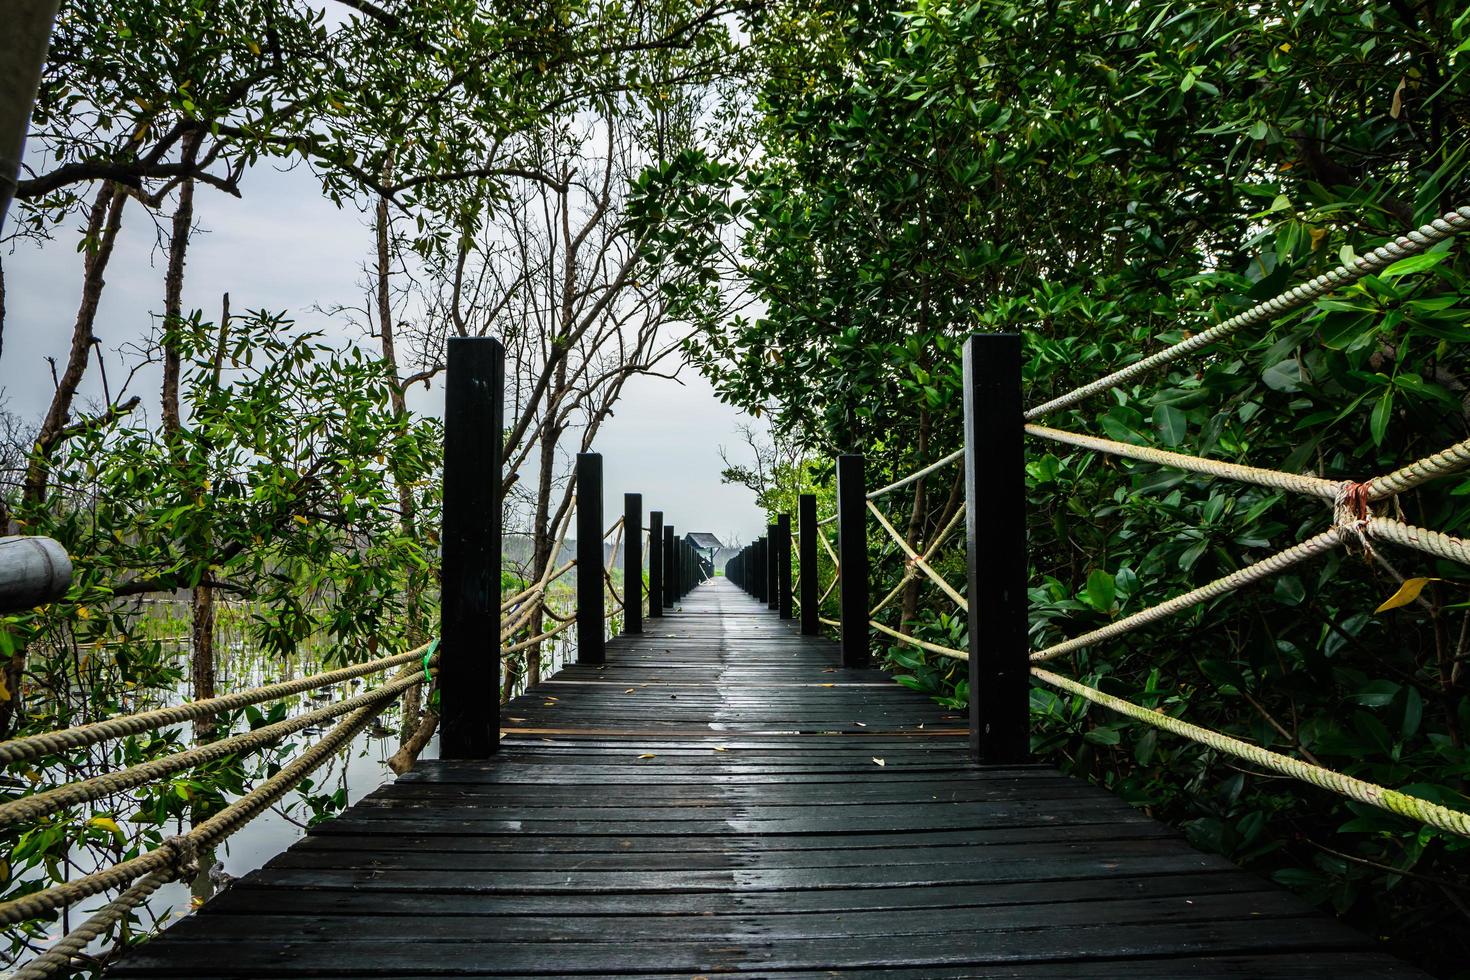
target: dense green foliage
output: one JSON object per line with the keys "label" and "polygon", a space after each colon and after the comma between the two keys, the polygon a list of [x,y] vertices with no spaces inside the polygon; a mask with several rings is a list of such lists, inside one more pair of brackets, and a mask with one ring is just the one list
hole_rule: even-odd
{"label": "dense green foliage", "polygon": [[[865,451],[875,486],[950,452],[960,442],[958,342],[973,330],[1024,333],[1028,405],[1132,361],[1467,200],[1468,16],[1456,4],[1009,3],[817,4],[775,4],[755,35],[762,59],[758,166],[746,173],[720,161],[683,160],[692,236],[738,224],[739,272],[765,308],[759,316],[708,323],[690,351],[729,402],[769,416],[776,436],[815,461],[766,494],[767,507],[792,510],[792,496],[837,451]],[[1440,575],[1426,605],[1372,615],[1397,584],[1387,566],[1351,550],[1059,663],[1063,671],[1175,715],[1463,808],[1470,765],[1464,569],[1379,549],[1403,575]],[[1470,332],[1464,249],[1449,245],[1156,375],[1052,417],[1049,424],[1220,458],[1345,479],[1376,475],[1466,438]],[[1034,694],[1035,750],[1186,827],[1197,842],[1267,871],[1445,969],[1465,949],[1466,843],[1306,787],[1254,773],[1228,759],[1039,688]],[[1329,526],[1321,504],[1032,442],[1027,457],[1033,643],[1040,647],[1183,592]],[[960,492],[952,469],[885,501],[898,527],[926,542],[952,513]],[[1410,523],[1460,533],[1470,530],[1470,481],[1449,480],[1392,502]],[[942,595],[929,592],[892,616],[937,642],[963,645],[964,626]],[[894,648],[912,684],[961,699],[952,662]],[[896,582],[902,563],[874,528],[874,596]],[[949,548],[938,565],[952,581],[963,581],[963,555]]]}

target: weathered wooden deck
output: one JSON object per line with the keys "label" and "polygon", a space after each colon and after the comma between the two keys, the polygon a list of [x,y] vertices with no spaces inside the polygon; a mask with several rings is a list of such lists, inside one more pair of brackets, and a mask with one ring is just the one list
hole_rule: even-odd
{"label": "weathered wooden deck", "polygon": [[605,668],[571,667],[511,704],[501,755],[489,763],[422,762],[416,771],[377,791],[115,966],[113,977],[289,977],[600,976],[687,977],[729,973],[776,978],[877,975],[893,977],[1405,977],[1421,975],[1269,882],[1189,847],[1178,835],[1105,793],[1043,767],[976,768],[966,763],[963,718],[871,671],[840,670],[834,643],[805,637],[722,579],[697,588],[674,615],[648,621],[644,635],[613,640]]}

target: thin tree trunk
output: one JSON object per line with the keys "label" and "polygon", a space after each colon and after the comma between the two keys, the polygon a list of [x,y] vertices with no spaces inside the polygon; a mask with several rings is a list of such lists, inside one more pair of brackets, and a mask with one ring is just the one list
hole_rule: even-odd
{"label": "thin tree trunk", "polygon": [[[193,222],[194,180],[186,179],[180,183],[178,203],[173,217],[167,268],[165,278],[165,297],[163,321],[162,425],[166,439],[171,445],[181,426],[179,391],[181,356],[178,333],[182,317],[182,293],[185,263]],[[192,133],[185,138],[182,151],[185,162],[193,164],[203,135]]]}
{"label": "thin tree trunk", "polygon": [[[915,481],[913,506],[905,533],[906,540],[921,554],[923,549],[919,537],[925,525],[928,512],[925,478]],[[900,620],[900,631],[907,632],[917,614],[921,585],[917,576],[906,585],[902,597]],[[926,456],[932,417],[925,407],[920,410],[916,457],[920,466],[926,465]]]}
{"label": "thin tree trunk", "polygon": [[[103,276],[120,228],[122,209],[127,197],[124,189],[105,181],[90,209],[87,232],[88,251],[84,263],[83,289],[67,363],[37,435],[22,490],[22,513],[38,511],[45,505],[52,456],[63,439],[73,402],[90,357],[96,313],[105,282]],[[26,660],[26,648],[17,647],[4,665],[4,683],[8,697],[0,698],[0,735],[10,735],[16,723]]]}
{"label": "thin tree trunk", "polygon": [[[193,588],[192,619],[192,676],[194,697],[199,700],[216,697],[215,617],[215,590],[211,584],[201,583]],[[222,311],[213,363],[212,386],[217,390],[220,384],[230,322],[229,293],[222,297]],[[215,716],[209,715],[196,720],[194,728],[196,742],[205,742],[215,737]],[[208,568],[212,560],[212,537],[207,530],[200,561]]]}
{"label": "thin tree trunk", "polygon": [[5,0],[5,29],[0,32],[0,231],[3,231],[6,213],[15,193],[23,157],[25,138],[38,90],[53,26],[59,4],[58,0]]}
{"label": "thin tree trunk", "polygon": [[[396,354],[391,297],[391,233],[389,203],[386,197],[379,196],[375,218],[377,265],[376,288],[377,317],[382,356],[391,373],[390,399],[393,410],[402,420],[407,418],[406,399]],[[401,740],[406,745],[419,728],[422,705],[422,686],[415,683],[404,692],[401,722]],[[408,641],[411,647],[421,644],[423,632],[418,613],[419,587],[410,577],[404,597]],[[416,508],[411,486],[399,481],[396,487],[400,514],[400,528],[410,537],[415,536]]]}
{"label": "thin tree trunk", "polygon": [[122,211],[127,198],[125,189],[109,181],[103,184],[90,210],[87,234],[89,247],[84,263],[84,279],[81,299],[74,326],[70,354],[50,405],[38,432],[34,452],[28,468],[22,498],[27,509],[38,508],[45,503],[51,458],[62,439],[76,393],[86,369],[94,339],[93,329],[100,299],[105,283],[104,274],[120,228]]}

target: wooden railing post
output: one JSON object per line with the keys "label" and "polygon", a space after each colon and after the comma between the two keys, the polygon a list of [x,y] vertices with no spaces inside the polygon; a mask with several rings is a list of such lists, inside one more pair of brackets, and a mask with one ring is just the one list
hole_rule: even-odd
{"label": "wooden railing post", "polygon": [[756,599],[763,603],[767,601],[766,537],[762,536],[755,542],[755,559],[752,569],[753,583],[754,589],[753,594]]}
{"label": "wooden railing post", "polygon": [[776,610],[779,605],[779,584],[777,571],[780,551],[778,532],[778,525],[770,522],[767,526],[766,540],[767,544],[765,566],[764,572],[766,577],[766,600],[768,609]]}
{"label": "wooden railing post", "polygon": [[625,545],[623,552],[623,610],[624,632],[639,635],[642,631],[642,596],[643,592],[642,573],[643,560],[642,539],[642,499],[639,493],[624,493],[624,519],[623,534]]}
{"label": "wooden railing post", "polygon": [[778,516],[776,527],[777,553],[777,581],[779,618],[789,620],[793,615],[792,590],[791,518],[789,514],[783,513]]}
{"label": "wooden railing post", "polygon": [[802,494],[799,498],[798,517],[800,584],[801,634],[806,635],[820,635],[820,580],[819,575],[817,507],[816,497],[812,494]]}
{"label": "wooden railing post", "polygon": [[648,601],[648,614],[650,618],[662,616],[663,600],[663,562],[662,557],[664,532],[662,511],[649,511]]}
{"label": "wooden railing post", "polygon": [[869,626],[868,557],[866,545],[867,514],[864,477],[864,456],[855,454],[839,455],[837,464],[838,551],[840,570],[841,647],[844,667],[866,667],[869,662]]}
{"label": "wooden railing post", "polygon": [[605,628],[604,525],[602,456],[595,453],[579,453],[576,458],[577,504],[577,563],[576,580],[577,602],[577,663],[599,665],[605,663]]}
{"label": "wooden railing post", "polygon": [[990,765],[1026,762],[1029,750],[1029,669],[1023,420],[1021,389],[1022,338],[1013,334],[972,335],[964,345],[963,366],[969,627],[970,748],[976,760]]}
{"label": "wooden railing post", "polygon": [[677,567],[674,555],[675,545],[674,525],[666,524],[664,528],[664,537],[662,549],[663,573],[663,581],[664,589],[662,601],[665,608],[673,608],[676,599]]}
{"label": "wooden railing post", "polygon": [[504,366],[504,349],[496,339],[451,337],[447,346],[441,556],[442,576],[439,663],[441,759],[485,759],[498,750],[501,676],[501,508]]}

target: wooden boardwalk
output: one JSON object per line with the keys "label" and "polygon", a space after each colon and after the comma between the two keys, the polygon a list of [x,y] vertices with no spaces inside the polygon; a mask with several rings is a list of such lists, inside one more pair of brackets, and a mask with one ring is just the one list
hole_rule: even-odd
{"label": "wooden boardwalk", "polygon": [[1178,835],[1104,792],[1043,767],[976,768],[966,763],[963,718],[871,671],[841,670],[835,643],[806,637],[720,578],[695,589],[677,613],[648,621],[644,635],[613,640],[605,667],[570,667],[511,704],[501,754],[489,763],[421,762],[417,770],[374,793],[112,968],[114,977],[696,977],[730,973],[771,978],[881,976],[932,980],[963,977],[1408,977],[1421,975],[1273,884],[1189,847]]}

